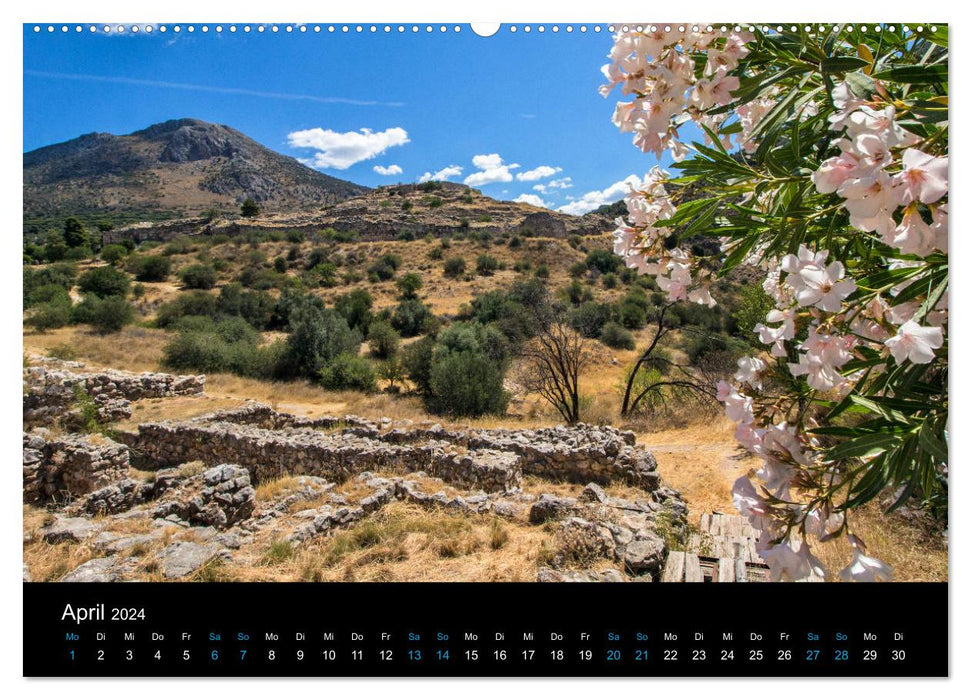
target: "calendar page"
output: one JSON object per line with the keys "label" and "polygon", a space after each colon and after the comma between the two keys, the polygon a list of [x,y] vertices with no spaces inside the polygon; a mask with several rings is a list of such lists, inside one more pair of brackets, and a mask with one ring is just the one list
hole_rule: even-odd
{"label": "calendar page", "polygon": [[226,23],[28,23],[23,25],[23,575],[25,676],[948,676],[948,393],[949,37],[947,24],[607,22],[573,23]]}

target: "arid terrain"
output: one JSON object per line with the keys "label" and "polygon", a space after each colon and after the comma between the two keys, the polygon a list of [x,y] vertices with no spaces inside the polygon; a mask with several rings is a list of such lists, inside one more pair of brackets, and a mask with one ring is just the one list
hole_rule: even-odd
{"label": "arid terrain", "polygon": [[[236,131],[184,120],[123,137],[84,137],[100,156],[95,170],[58,171],[38,152],[25,155],[25,215],[32,221],[24,252],[25,576],[33,580],[381,580],[663,580],[669,552],[711,558],[711,514],[735,514],[729,487],[755,464],[737,446],[710,388],[755,341],[750,330],[765,308],[757,271],[741,269],[714,285],[719,307],[667,303],[654,284],[627,270],[610,250],[610,211],[574,217],[493,199],[465,186],[436,182],[368,190],[274,159]],[[947,544],[922,518],[884,515],[875,501],[857,519],[857,531],[902,580],[945,580]],[[562,328],[579,361],[572,402],[580,421],[571,427],[535,380],[536,340],[550,327]],[[262,187],[219,184],[242,160],[260,172]],[[107,198],[92,210],[69,212],[92,186]],[[623,393],[631,373],[645,400],[624,412]],[[835,565],[846,558],[844,543],[821,545],[820,558]],[[675,373],[695,388],[678,392],[665,386]],[[250,194],[258,210],[242,217],[238,206]],[[636,364],[660,333],[661,339],[643,367]],[[83,160],[79,144],[53,146]]]}

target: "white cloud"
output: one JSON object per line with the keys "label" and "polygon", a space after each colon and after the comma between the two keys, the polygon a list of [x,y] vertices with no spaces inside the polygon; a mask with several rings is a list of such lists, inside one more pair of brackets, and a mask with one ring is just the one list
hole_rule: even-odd
{"label": "white cloud", "polygon": [[630,190],[629,183],[639,187],[641,180],[637,176],[632,174],[623,180],[613,184],[603,190],[587,192],[577,199],[557,209],[557,211],[575,215],[582,215],[603,205],[612,203],[626,196]]}
{"label": "white cloud", "polygon": [[529,204],[533,206],[548,208],[548,204],[541,199],[538,195],[524,193],[515,198],[513,201],[516,202]]}
{"label": "white cloud", "polygon": [[465,178],[464,184],[474,187],[492,183],[513,181],[513,176],[510,170],[520,167],[517,163],[505,164],[499,154],[484,154],[474,156],[472,160],[473,164],[479,171],[472,174]]}
{"label": "white cloud", "polygon": [[543,183],[534,185],[532,189],[543,194],[553,193],[554,190],[559,189],[567,189],[573,186],[572,178],[568,176],[560,179],[554,180],[544,184]]}
{"label": "white cloud", "polygon": [[360,131],[338,132],[317,127],[288,134],[288,142],[291,147],[300,148],[312,148],[317,150],[313,157],[300,160],[311,167],[322,169],[330,168],[344,170],[359,162],[373,158],[384,153],[387,149],[409,143],[408,133],[401,127],[393,127],[377,133],[364,127]]}
{"label": "white cloud", "polygon": [[427,172],[418,178],[418,182],[422,183],[430,181],[446,181],[451,177],[457,177],[461,175],[463,170],[462,166],[450,165],[434,173]]}
{"label": "white cloud", "polygon": [[534,169],[522,172],[516,175],[516,179],[520,181],[534,181],[550,177],[562,171],[562,168],[545,165],[541,165]]}
{"label": "white cloud", "polygon": [[397,175],[403,172],[402,168],[396,164],[392,164],[387,166],[378,165],[374,166],[373,171],[380,175],[386,176]]}

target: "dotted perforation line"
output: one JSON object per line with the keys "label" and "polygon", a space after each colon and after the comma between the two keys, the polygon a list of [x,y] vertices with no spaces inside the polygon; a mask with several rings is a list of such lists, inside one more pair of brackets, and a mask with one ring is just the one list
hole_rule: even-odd
{"label": "dotted perforation line", "polygon": [[[163,25],[139,24],[127,25],[33,25],[34,33],[62,34],[73,33],[136,34],[167,33],[238,33],[302,33],[356,34],[373,33],[425,34],[462,33],[462,25],[289,25]],[[610,32],[623,31],[652,32],[665,31],[723,32],[760,29],[765,34],[804,31],[811,34],[860,30],[867,31],[870,27],[875,31],[899,32],[905,35],[938,31],[937,25],[825,25],[756,25],[750,24],[694,25],[649,25],[645,24],[605,25],[511,25],[503,26],[508,33],[575,33],[600,32],[605,29]]]}

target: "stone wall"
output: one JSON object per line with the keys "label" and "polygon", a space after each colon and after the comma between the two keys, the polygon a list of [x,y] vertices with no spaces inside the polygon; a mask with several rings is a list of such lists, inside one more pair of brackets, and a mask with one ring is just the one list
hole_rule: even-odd
{"label": "stone wall", "polygon": [[48,438],[39,432],[23,434],[23,502],[40,503],[52,500],[70,500],[125,478],[129,470],[129,448],[100,435],[73,434],[58,438]]}
{"label": "stone wall", "polygon": [[421,470],[462,487],[499,491],[518,486],[522,473],[557,481],[606,484],[621,481],[653,492],[661,483],[652,454],[636,446],[633,433],[604,426],[583,425],[527,430],[449,430],[439,425],[395,427],[390,421],[375,422],[353,416],[306,418],[278,412],[264,404],[250,403],[245,406],[202,416],[188,421],[142,424],[137,432],[123,434],[121,439],[133,448],[136,458],[151,467],[168,466],[198,460],[208,465],[234,462],[250,470],[255,484],[288,475],[317,475],[339,482],[363,471],[381,470],[402,473]]}
{"label": "stone wall", "polygon": [[522,478],[518,459],[512,454],[485,449],[455,453],[447,443],[434,441],[419,445],[395,445],[368,438],[338,433],[329,434],[308,428],[267,429],[253,425],[216,421],[194,421],[141,424],[137,432],[119,433],[120,439],[131,447],[138,462],[151,467],[169,466],[197,460],[209,465],[224,463],[238,464],[248,470],[255,484],[290,475],[318,476],[339,482],[364,471],[383,471],[405,473],[422,470],[458,486],[493,491],[502,491],[517,486]]}
{"label": "stone wall", "polygon": [[634,433],[605,426],[594,426],[580,423],[575,426],[520,430],[449,430],[441,426],[394,428],[385,432],[373,427],[346,428],[344,432],[396,444],[406,444],[435,439],[473,450],[488,449],[520,455],[523,473],[557,481],[606,484],[621,481],[649,490],[657,488],[660,482],[656,461],[651,453],[636,446]]}
{"label": "stone wall", "polygon": [[32,365],[24,370],[23,419],[25,427],[49,425],[55,420],[77,420],[79,398],[87,397],[95,404],[99,421],[106,422],[128,418],[131,414],[130,402],[140,399],[202,394],[206,376],[184,376],[159,373],[132,373],[110,370],[83,373]]}

